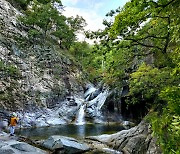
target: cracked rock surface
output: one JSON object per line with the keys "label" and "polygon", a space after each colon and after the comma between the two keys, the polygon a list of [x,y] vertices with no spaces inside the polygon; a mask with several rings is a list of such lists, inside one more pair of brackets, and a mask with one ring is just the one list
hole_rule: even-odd
{"label": "cracked rock surface", "polygon": [[2,132],[0,134],[0,154],[47,154],[49,153],[45,151],[31,145],[24,142],[22,142],[18,141],[18,137],[14,136],[10,137],[9,134]]}
{"label": "cracked rock surface", "polygon": [[162,153],[160,149],[156,143],[156,139],[152,137],[152,133],[150,124],[144,121],[142,121],[139,125],[128,130],[123,130],[117,133],[110,135],[106,135],[106,134],[98,136],[91,136],[86,138],[88,143],[89,142],[92,141],[94,142],[91,142],[91,146],[95,145],[96,144],[104,144],[112,148],[112,149],[120,151],[126,154],[160,154]]}

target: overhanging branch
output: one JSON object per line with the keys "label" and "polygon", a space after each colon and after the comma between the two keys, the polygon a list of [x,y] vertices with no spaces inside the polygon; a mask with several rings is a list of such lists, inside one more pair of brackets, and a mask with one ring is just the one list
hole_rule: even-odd
{"label": "overhanging branch", "polygon": [[139,40],[134,39],[130,38],[126,38],[125,40],[129,40],[137,43],[133,45],[139,45],[151,48],[156,48],[160,50],[161,50],[163,49],[157,46],[147,44],[140,42],[139,41]]}

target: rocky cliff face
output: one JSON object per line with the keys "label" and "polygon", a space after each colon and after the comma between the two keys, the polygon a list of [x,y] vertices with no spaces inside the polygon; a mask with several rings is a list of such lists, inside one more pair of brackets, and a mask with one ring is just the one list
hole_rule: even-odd
{"label": "rocky cliff face", "polygon": [[20,15],[24,15],[11,5],[8,1],[4,0],[0,0],[0,79],[0,109],[4,111],[17,111],[23,114],[28,111],[33,113],[41,110],[44,114],[44,108],[47,112],[47,110],[57,108],[64,106],[76,106],[75,102],[71,99],[70,101],[68,98],[71,98],[77,95],[81,96],[83,91],[81,76],[81,71],[73,61],[70,57],[67,52],[63,51],[56,45],[51,41],[47,40],[42,43],[40,38],[37,40],[29,40],[26,31],[27,27],[25,27],[18,22],[17,17]]}

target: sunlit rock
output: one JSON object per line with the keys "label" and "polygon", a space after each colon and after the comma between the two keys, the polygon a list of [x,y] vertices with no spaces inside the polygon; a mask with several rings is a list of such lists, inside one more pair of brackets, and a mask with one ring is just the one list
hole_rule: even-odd
{"label": "sunlit rock", "polygon": [[89,148],[86,144],[82,143],[81,143],[77,140],[73,138],[62,136],[52,136],[50,137],[42,143],[42,147],[43,146],[48,149],[53,150],[63,150],[64,148],[65,152],[66,153],[81,153],[89,150]]}
{"label": "sunlit rock", "polygon": [[[152,136],[152,132],[150,124],[147,123],[143,121],[137,126],[127,130],[123,130],[114,134],[108,135],[106,134],[97,136],[93,136],[87,137],[87,139],[102,143],[103,143],[111,147],[113,147],[114,150],[122,151],[124,153],[132,153],[136,154],[143,153],[149,153],[147,152],[152,151],[156,154],[161,154],[161,150],[160,149],[156,144]],[[94,142],[93,144],[95,144]]]}

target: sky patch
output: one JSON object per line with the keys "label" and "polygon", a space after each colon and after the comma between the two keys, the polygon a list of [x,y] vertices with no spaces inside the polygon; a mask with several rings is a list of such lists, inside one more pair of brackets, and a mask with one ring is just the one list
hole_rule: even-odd
{"label": "sky patch", "polygon": [[63,5],[65,6],[65,11],[62,13],[66,16],[69,17],[73,16],[74,17],[77,15],[81,16],[85,19],[87,24],[88,24],[85,28],[85,30],[88,30],[95,31],[99,29],[103,29],[104,27],[104,25],[102,23],[105,18],[105,16],[109,11],[113,9],[114,10],[118,8],[118,7],[122,7],[125,3],[129,1],[130,0],[61,0]]}

